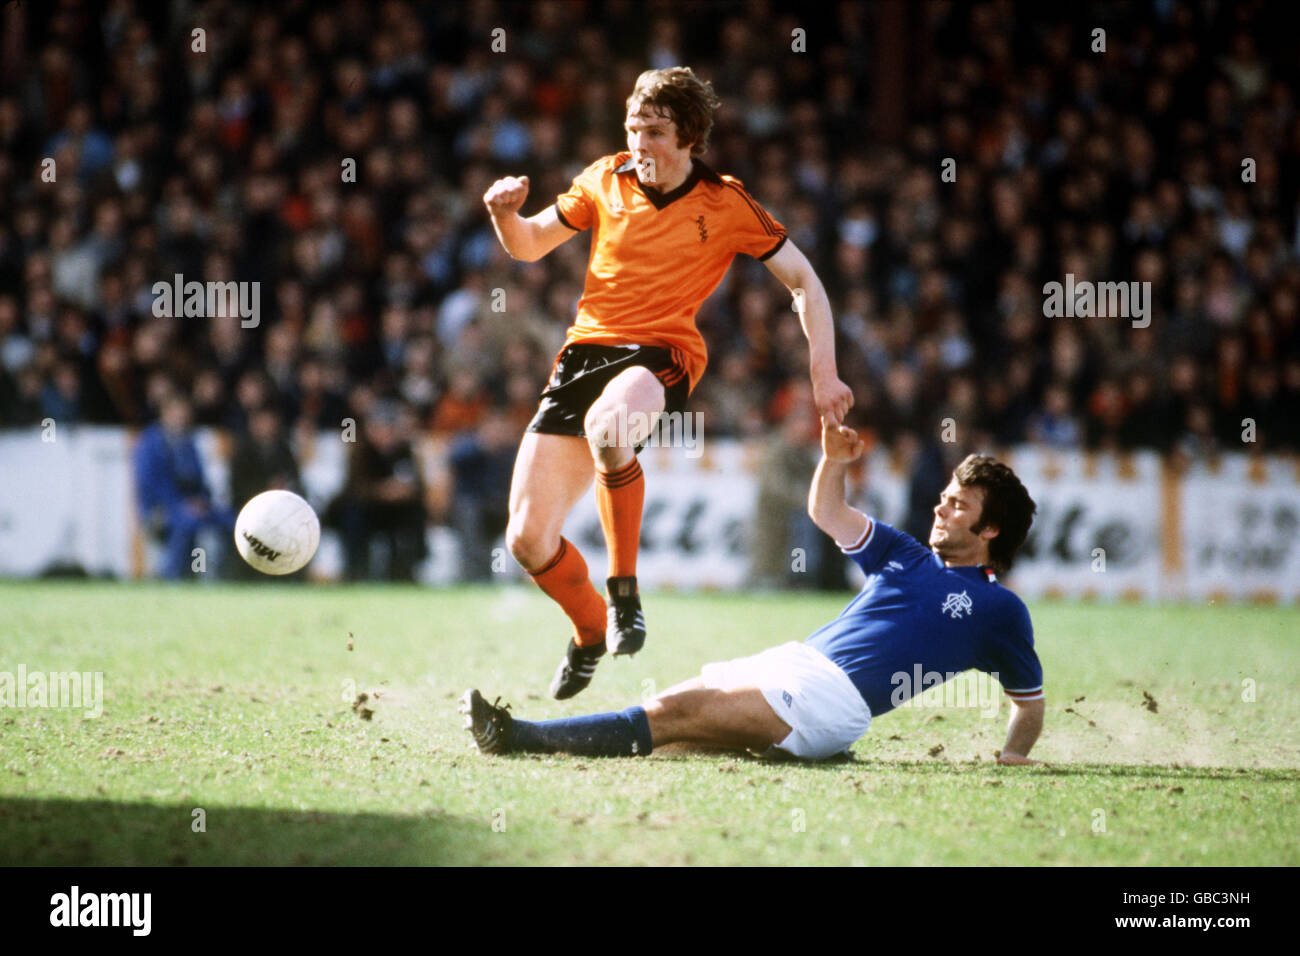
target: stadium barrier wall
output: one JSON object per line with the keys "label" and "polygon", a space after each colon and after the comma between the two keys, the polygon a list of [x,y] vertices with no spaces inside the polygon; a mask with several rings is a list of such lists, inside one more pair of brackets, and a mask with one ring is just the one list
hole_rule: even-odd
{"label": "stadium barrier wall", "polygon": [[[1300,602],[1300,466],[1294,458],[1228,455],[1177,474],[1158,454],[1068,454],[1024,446],[1006,456],[1039,503],[1038,517],[1013,573],[1003,579],[1025,597],[1159,600]],[[125,428],[61,427],[54,441],[43,440],[40,429],[0,431],[0,577],[23,577],[76,572],[116,578],[147,577],[158,551],[138,527],[130,457],[137,436]],[[763,449],[759,444],[714,440],[693,458],[676,447],[649,447],[641,456],[647,487],[638,573],[645,587],[737,589],[750,582],[750,551]],[[907,504],[907,477],[885,451],[870,454],[850,489],[854,503],[890,524],[901,524]],[[344,485],[347,451],[335,433],[324,433],[303,452],[302,475],[307,498],[321,510]],[[607,561],[593,493],[589,493],[570,517],[564,533],[582,549],[597,576]],[[458,578],[459,552],[456,536],[444,527],[429,529],[430,556],[419,577],[430,585],[450,583]],[[198,443],[216,499],[228,504],[228,444],[218,432],[199,430]],[[319,579],[338,578],[343,564],[337,536],[327,531],[310,574]],[[444,448],[428,440],[417,451],[431,473]],[[493,566],[506,578],[523,577],[502,548]]]}

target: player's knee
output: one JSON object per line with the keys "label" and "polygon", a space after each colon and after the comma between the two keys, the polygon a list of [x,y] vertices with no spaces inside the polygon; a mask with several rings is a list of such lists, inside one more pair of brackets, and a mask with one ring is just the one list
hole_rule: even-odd
{"label": "player's knee", "polygon": [[584,431],[594,455],[599,455],[600,450],[617,444],[618,432],[618,410],[594,404],[587,412],[584,418]]}
{"label": "player's knee", "polygon": [[558,540],[551,541],[542,528],[522,517],[511,517],[507,526],[505,538],[507,548],[518,563],[527,570],[532,571],[542,567],[552,556],[558,545]]}
{"label": "player's knee", "polygon": [[602,471],[609,471],[625,465],[631,458],[631,449],[645,438],[645,428],[636,420],[637,412],[629,414],[625,408],[617,408],[593,414],[589,413],[585,428],[592,457],[597,468]]}
{"label": "player's knee", "polygon": [[505,535],[506,546],[513,557],[523,566],[528,567],[528,558],[532,553],[533,539],[528,535],[526,527],[521,524],[517,524],[512,521],[507,527]]}
{"label": "player's knee", "polygon": [[654,698],[645,704],[647,714],[658,721],[676,726],[691,720],[698,710],[694,697],[689,691],[685,693],[671,693]]}

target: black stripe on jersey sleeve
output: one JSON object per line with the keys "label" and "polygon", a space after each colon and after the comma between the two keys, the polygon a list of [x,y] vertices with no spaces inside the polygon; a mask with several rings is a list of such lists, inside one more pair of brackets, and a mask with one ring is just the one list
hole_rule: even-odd
{"label": "black stripe on jersey sleeve", "polygon": [[780,231],[775,223],[762,207],[742,188],[732,183],[725,183],[728,187],[734,190],[746,203],[754,213],[764,231],[771,235],[779,235]]}
{"label": "black stripe on jersey sleeve", "polygon": [[766,261],[777,253],[783,246],[787,240],[788,236],[782,236],[780,239],[772,249],[758,258],[758,261]]}
{"label": "black stripe on jersey sleeve", "polygon": [[572,225],[567,219],[566,219],[557,203],[554,204],[557,217],[562,224],[574,231],[583,231]]}

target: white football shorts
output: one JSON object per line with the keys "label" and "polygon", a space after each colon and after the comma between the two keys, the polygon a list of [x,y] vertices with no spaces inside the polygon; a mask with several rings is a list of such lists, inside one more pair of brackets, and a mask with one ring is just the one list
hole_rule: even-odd
{"label": "white football shorts", "polygon": [[802,759],[819,760],[844,752],[867,731],[871,718],[869,708],[846,673],[819,651],[805,643],[792,641],[747,657],[705,665],[701,672],[704,686],[724,690],[753,686],[759,688],[774,712],[793,729],[775,748]]}

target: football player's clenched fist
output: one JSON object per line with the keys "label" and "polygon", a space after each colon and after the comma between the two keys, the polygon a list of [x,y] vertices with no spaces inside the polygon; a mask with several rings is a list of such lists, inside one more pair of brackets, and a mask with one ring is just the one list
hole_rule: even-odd
{"label": "football player's clenched fist", "polygon": [[494,182],[484,195],[484,202],[490,214],[495,217],[510,215],[518,211],[526,200],[529,188],[529,180],[527,176],[520,177],[505,177]]}

